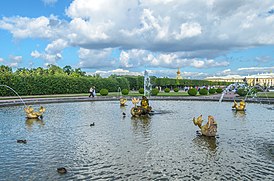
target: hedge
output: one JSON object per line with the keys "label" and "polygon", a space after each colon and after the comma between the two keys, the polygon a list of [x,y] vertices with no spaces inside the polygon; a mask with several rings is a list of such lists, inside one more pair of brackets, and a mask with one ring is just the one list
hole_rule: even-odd
{"label": "hedge", "polygon": [[208,94],[208,90],[204,88],[203,88],[199,90],[199,94],[202,95],[207,95]]}
{"label": "hedge", "polygon": [[140,94],[144,94],[144,88],[140,88],[139,91]]}
{"label": "hedge", "polygon": [[174,92],[179,92],[179,88],[174,88]]}
{"label": "hedge", "polygon": [[188,90],[188,94],[192,96],[196,96],[198,91],[194,88],[192,88]]}
{"label": "hedge", "polygon": [[216,91],[216,89],[212,88],[210,90],[209,88],[209,93],[212,94],[214,94]]}
{"label": "hedge", "polygon": [[157,95],[159,92],[160,91],[156,88],[153,88],[151,92],[152,97],[153,96],[157,96]]}
{"label": "hedge", "polygon": [[242,88],[239,89],[235,92],[240,96],[246,96],[247,94],[247,90],[246,90]]}
{"label": "hedge", "polygon": [[102,96],[107,96],[108,94],[108,90],[106,89],[102,89],[101,88],[100,93]]}
{"label": "hedge", "polygon": [[[13,89],[20,95],[40,95],[63,94],[88,93],[91,86],[95,86],[97,92],[104,88],[111,92],[117,92],[118,88],[125,89],[129,89],[129,84],[126,78],[102,78],[86,77],[88,76],[82,77],[74,77],[62,75],[62,76],[58,75],[40,76],[22,76],[10,74],[0,75],[0,84],[9,86]],[[0,87],[0,96],[15,96],[16,94],[12,91],[5,87]]]}
{"label": "hedge", "polygon": [[165,93],[169,93],[170,91],[170,89],[169,88],[165,88],[164,91]]}
{"label": "hedge", "polygon": [[217,88],[216,91],[218,93],[222,93],[223,92],[222,88]]}
{"label": "hedge", "polygon": [[122,92],[123,95],[128,95],[129,94],[129,90],[127,89],[123,89]]}

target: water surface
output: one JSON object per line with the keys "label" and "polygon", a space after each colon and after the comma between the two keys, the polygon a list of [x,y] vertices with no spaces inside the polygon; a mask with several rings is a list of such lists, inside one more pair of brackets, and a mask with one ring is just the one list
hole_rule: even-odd
{"label": "water surface", "polygon": [[[130,113],[131,104],[120,109],[119,100],[115,101],[45,104],[46,110],[43,120],[26,120],[22,106],[0,108],[0,180],[143,180],[232,180],[274,180],[274,111],[270,105],[247,104],[247,112],[235,112],[231,110],[232,103],[223,102],[173,101],[150,101],[151,106],[158,113],[148,118],[136,119],[131,118]],[[200,115],[201,113],[206,121],[208,115],[213,115],[218,123],[218,131],[216,139],[197,135],[198,127],[193,125],[192,118]],[[57,167],[67,167],[68,174],[61,175],[56,172]],[[19,139],[27,139],[27,144],[15,143]],[[96,123],[94,127],[89,127],[92,122]],[[127,113],[124,118],[122,112]]]}

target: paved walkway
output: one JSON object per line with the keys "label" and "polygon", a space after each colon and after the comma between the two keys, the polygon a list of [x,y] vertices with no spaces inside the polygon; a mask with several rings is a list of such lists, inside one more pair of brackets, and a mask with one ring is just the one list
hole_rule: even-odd
{"label": "paved walkway", "polygon": [[[68,102],[78,102],[99,101],[117,101],[119,100],[119,96],[112,97],[110,96],[100,96],[92,98],[90,98],[87,96],[70,96],[66,97],[62,97],[40,98],[23,98],[24,103],[18,98],[14,97],[7,97],[7,99],[0,100],[0,107],[5,106],[9,106],[24,105],[25,102],[26,105],[35,104],[55,103]],[[153,100],[175,100],[196,101],[219,101],[221,96],[221,94],[214,94],[216,95],[200,96],[152,96],[148,99]],[[274,98],[249,98],[245,101],[247,102],[262,103],[269,104],[274,104]],[[231,102],[235,100],[238,102],[242,99],[238,97],[236,97],[236,95],[232,93],[229,93],[224,95],[222,101],[227,102]],[[129,97],[124,97],[130,100],[132,97],[127,96]]]}

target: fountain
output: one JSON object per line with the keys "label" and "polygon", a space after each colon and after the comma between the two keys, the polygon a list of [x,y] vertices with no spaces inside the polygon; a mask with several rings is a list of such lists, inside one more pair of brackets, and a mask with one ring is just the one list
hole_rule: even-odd
{"label": "fountain", "polygon": [[118,87],[118,96],[120,99],[119,98],[120,104],[120,106],[126,106],[127,99],[122,97],[122,92],[120,87]]}
{"label": "fountain", "polygon": [[213,116],[209,115],[208,118],[208,122],[204,125],[202,125],[203,119],[202,120],[202,115],[200,115],[200,116],[196,118],[194,116],[193,121],[194,125],[198,126],[201,130],[202,135],[209,136],[216,136],[217,130],[217,122],[215,121]]}
{"label": "fountain", "polygon": [[133,99],[132,97],[132,102],[134,105],[134,106],[131,110],[131,112],[132,116],[137,117],[148,115],[149,115],[152,109],[150,105],[149,107],[149,102],[146,96],[142,96],[141,105],[139,106],[137,106],[137,103],[139,103],[139,99],[134,97]]}
{"label": "fountain", "polygon": [[15,90],[10,87],[6,85],[0,85],[0,87],[4,87],[8,88],[14,92],[20,99],[21,101],[24,105],[24,107],[27,107],[25,103],[21,97]]}
{"label": "fountain", "polygon": [[21,101],[24,105],[24,109],[26,113],[26,117],[29,119],[33,119],[42,118],[43,113],[45,112],[45,108],[41,106],[42,107],[40,107],[38,112],[34,112],[34,110],[31,106],[27,106],[26,104],[18,93],[13,89],[9,86],[5,85],[0,85],[0,87],[4,87],[8,88],[14,92],[20,99]]}
{"label": "fountain", "polygon": [[246,89],[248,88],[247,84],[246,84],[232,83],[234,84],[229,84],[231,85],[227,86],[225,90],[223,90],[221,97],[220,96],[219,102],[222,102],[224,95],[229,92],[232,91],[235,93],[237,89],[241,88]]}
{"label": "fountain", "polygon": [[239,104],[234,100],[234,105],[233,103],[232,109],[238,111],[245,111],[246,104],[244,100],[241,100]]}
{"label": "fountain", "polygon": [[148,96],[149,97],[151,93],[152,87],[151,83],[150,82],[150,78],[148,74],[148,72],[149,71],[145,70],[144,75],[144,96]]}
{"label": "fountain", "polygon": [[[247,97],[252,97],[252,99],[256,99],[254,100],[261,103],[261,101],[262,100],[258,99],[257,94],[258,90],[262,91],[265,95],[268,102],[270,105],[270,101],[266,93],[264,88],[262,86],[258,85],[252,86],[248,86],[247,82],[241,84],[239,83],[235,83],[231,84],[228,86],[226,88],[222,93],[221,98],[220,96],[219,102],[222,102],[224,95],[229,92],[232,91],[235,93],[237,89],[243,89],[248,93],[245,96],[244,100],[241,101],[245,101],[249,98]],[[235,104],[234,102],[234,104],[233,107]],[[234,108],[236,108],[235,106]]]}

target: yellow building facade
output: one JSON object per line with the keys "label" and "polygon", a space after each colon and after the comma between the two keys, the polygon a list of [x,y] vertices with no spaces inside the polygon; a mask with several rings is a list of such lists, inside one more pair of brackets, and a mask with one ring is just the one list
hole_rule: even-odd
{"label": "yellow building facade", "polygon": [[274,85],[274,73],[263,73],[265,74],[250,75],[246,76],[232,75],[216,77],[208,77],[204,79],[206,80],[216,82],[231,82],[236,83],[236,82],[240,83],[244,83],[244,78],[248,84],[248,85],[252,86],[257,85],[269,87],[273,87]]}

